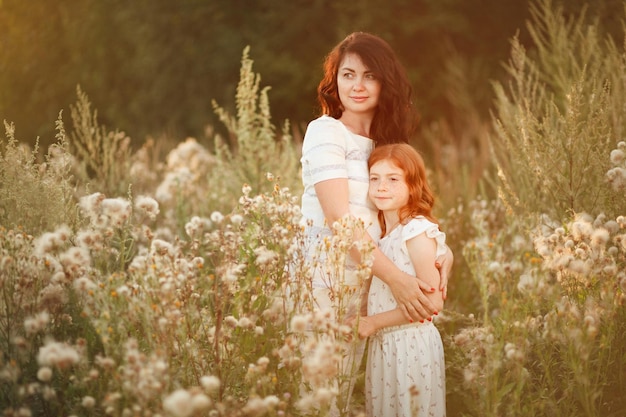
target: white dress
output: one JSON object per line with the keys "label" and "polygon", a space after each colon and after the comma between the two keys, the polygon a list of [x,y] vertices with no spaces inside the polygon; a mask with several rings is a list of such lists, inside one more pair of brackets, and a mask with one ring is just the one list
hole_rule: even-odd
{"label": "white dress", "polygon": [[[443,344],[438,330],[431,321],[387,328],[370,337],[366,371],[366,414],[371,417],[414,417],[442,417],[446,415],[445,398],[445,370]],[[397,227],[379,241],[379,247],[400,269],[411,275],[416,275],[406,248],[406,241],[423,233],[437,241],[437,256],[446,251],[445,234],[439,231],[437,225],[419,215],[406,225]],[[377,277],[373,277],[368,297],[368,316],[395,309],[397,304],[388,286]]]}

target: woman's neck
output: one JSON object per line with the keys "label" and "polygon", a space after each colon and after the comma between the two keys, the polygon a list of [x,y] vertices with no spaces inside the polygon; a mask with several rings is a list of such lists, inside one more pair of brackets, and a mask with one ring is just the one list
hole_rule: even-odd
{"label": "woman's neck", "polygon": [[348,130],[355,134],[366,137],[370,138],[370,128],[373,120],[373,116],[357,114],[350,113],[344,112],[339,120],[348,128]]}

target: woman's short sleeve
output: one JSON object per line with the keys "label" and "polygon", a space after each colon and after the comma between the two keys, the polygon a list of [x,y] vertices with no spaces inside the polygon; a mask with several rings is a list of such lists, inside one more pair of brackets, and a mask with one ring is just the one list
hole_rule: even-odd
{"label": "woman's short sleeve", "polygon": [[335,119],[328,117],[321,117],[309,123],[304,137],[301,162],[302,162],[303,178],[306,178],[314,184],[325,180],[339,178],[348,178],[348,172],[346,162],[347,149],[345,128]]}

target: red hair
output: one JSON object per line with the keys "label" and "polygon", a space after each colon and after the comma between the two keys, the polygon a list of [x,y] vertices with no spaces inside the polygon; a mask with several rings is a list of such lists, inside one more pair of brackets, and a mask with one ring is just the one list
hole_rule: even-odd
{"label": "red hair", "polygon": [[371,127],[371,137],[377,144],[399,143],[408,141],[416,128],[417,118],[411,102],[412,88],[405,70],[390,45],[378,36],[363,32],[356,32],[349,35],[328,54],[324,62],[324,75],[317,88],[318,100],[323,114],[339,119],[344,111],[338,95],[337,78],[340,65],[346,55],[352,53],[358,55],[365,65],[381,82],[381,91],[377,108]]}
{"label": "red hair", "polygon": [[[368,169],[378,162],[386,160],[392,163],[402,170],[404,174],[404,179],[408,187],[409,195],[407,204],[399,210],[399,220],[402,224],[406,219],[421,215],[425,217],[433,222],[437,223],[437,219],[433,216],[432,211],[435,201],[434,195],[428,183],[425,164],[423,158],[411,145],[402,143],[379,146],[372,151],[368,161]],[[382,211],[379,210],[378,217],[382,232],[383,237],[386,232],[386,228]]]}

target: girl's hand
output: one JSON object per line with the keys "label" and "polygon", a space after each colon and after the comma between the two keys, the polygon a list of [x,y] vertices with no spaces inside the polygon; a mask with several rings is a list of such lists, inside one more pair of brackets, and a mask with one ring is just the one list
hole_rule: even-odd
{"label": "girl's hand", "polygon": [[360,339],[365,339],[370,336],[374,334],[378,330],[375,325],[373,317],[367,316],[360,316],[358,323],[358,335]]}

